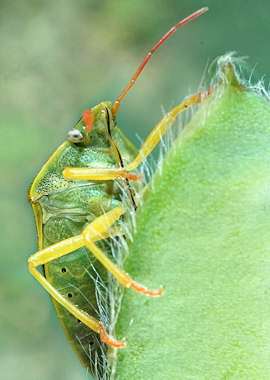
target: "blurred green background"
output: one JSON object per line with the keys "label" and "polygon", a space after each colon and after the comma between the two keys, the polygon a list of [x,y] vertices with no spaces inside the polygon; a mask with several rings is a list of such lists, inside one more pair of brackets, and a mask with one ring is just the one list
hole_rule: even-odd
{"label": "blurred green background", "polygon": [[181,19],[202,6],[209,6],[211,10],[179,31],[156,53],[135,86],[123,102],[118,115],[119,125],[127,136],[138,146],[137,134],[143,139],[162,115],[162,106],[166,110],[180,102],[184,96],[197,90],[204,76],[203,83],[210,83],[205,68],[215,57],[235,49],[239,55],[248,56],[251,67],[255,67],[259,78],[264,76],[267,84],[270,77],[270,51],[269,46],[270,24],[270,2],[266,0],[237,0],[233,1],[205,0],[76,0],[58,0],[50,1],[0,1],[1,79],[1,167],[1,253],[0,276],[1,282],[0,305],[1,342],[0,347],[0,378],[6,380],[71,380],[88,379],[87,375],[68,345],[54,312],[49,297],[37,282],[28,274],[27,259],[37,248],[33,216],[25,195],[32,180],[49,156],[65,138],[67,131],[79,118],[83,110],[105,100],[113,100],[119,95],[148,51],[167,30]]}

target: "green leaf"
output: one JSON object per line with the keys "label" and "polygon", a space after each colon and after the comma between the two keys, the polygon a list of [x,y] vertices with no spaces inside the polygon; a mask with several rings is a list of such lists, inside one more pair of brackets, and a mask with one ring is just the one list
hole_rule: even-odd
{"label": "green leaf", "polygon": [[270,104],[262,94],[242,84],[235,73],[231,60],[220,59],[218,85],[211,95],[202,105],[179,137],[163,162],[162,174],[155,174],[153,191],[147,193],[142,207],[137,214],[137,228],[125,268],[128,273],[139,282],[153,288],[164,285],[166,290],[161,298],[148,298],[129,290],[125,291],[117,328],[117,338],[127,336],[128,347],[118,351],[116,378],[137,380],[194,379],[270,379],[270,149]]}

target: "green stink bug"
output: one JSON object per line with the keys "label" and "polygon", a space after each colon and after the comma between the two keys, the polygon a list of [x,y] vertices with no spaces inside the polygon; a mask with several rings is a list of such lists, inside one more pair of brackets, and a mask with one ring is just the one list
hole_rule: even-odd
{"label": "green stink bug", "polygon": [[[149,135],[139,153],[116,126],[116,115],[121,101],[133,84],[153,54],[165,40],[181,26],[205,12],[208,8],[202,8],[184,19],[168,31],[147,55],[126,88],[113,105],[109,102],[104,102],[84,112],[83,116],[68,134],[68,140],[60,146],[42,168],[30,188],[29,197],[34,213],[38,236],[39,251],[29,258],[29,269],[31,273],[51,295],[57,313],[69,341],[83,364],[92,372],[94,366],[99,373],[104,365],[99,363],[103,350],[103,344],[118,348],[125,346],[125,341],[116,341],[108,333],[108,329],[113,330],[113,326],[101,322],[102,317],[96,292],[97,274],[106,288],[111,280],[109,272],[123,285],[146,295],[157,297],[162,294],[162,289],[150,290],[138,284],[111,260],[111,246],[106,240],[125,234],[118,220],[125,216],[127,210],[135,211],[137,202],[135,193],[141,190],[140,182],[142,178],[135,170],[150,153],[173,123],[179,113],[189,107],[202,101],[204,96],[200,93],[192,96],[166,114]],[[43,267],[43,274],[37,270],[38,265]],[[110,303],[107,296],[104,303]],[[126,199],[123,203],[123,191]]]}

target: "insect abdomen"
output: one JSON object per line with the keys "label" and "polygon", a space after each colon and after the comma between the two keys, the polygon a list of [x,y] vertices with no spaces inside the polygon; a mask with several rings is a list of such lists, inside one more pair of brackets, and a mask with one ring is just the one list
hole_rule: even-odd
{"label": "insect abdomen", "polygon": [[[120,203],[116,194],[108,194],[112,184],[106,182],[97,184],[84,182],[67,189],[40,198],[39,203],[43,213],[42,244],[43,248],[62,240],[81,233],[85,226],[103,212],[115,207]],[[44,270],[47,280],[69,300],[85,312],[99,320],[101,319],[100,310],[102,309],[102,319],[106,318],[109,325],[109,300],[106,290],[108,283],[108,272],[84,246],[69,254],[54,260],[44,265]],[[108,347],[101,342],[98,335],[78,320],[63,307],[53,300],[55,308],[69,342],[72,346],[82,363],[92,372],[90,365],[95,365],[95,371],[101,372],[106,364],[105,354]],[[109,245],[101,241],[96,243],[110,256]],[[102,288],[102,297],[97,298],[97,286],[98,282]],[[99,204],[103,204],[103,211]]]}
{"label": "insect abdomen", "polygon": [[[106,281],[107,272],[91,257],[85,248],[80,248],[72,253],[45,265],[45,276],[53,286],[61,292],[64,296],[90,315],[98,319],[100,318],[98,302],[96,295],[96,284],[102,277],[102,281]],[[98,335],[78,320],[63,307],[53,299],[54,306],[68,340],[84,366],[88,368],[92,373],[93,369],[89,366],[96,364],[95,371],[101,372],[103,368],[106,364],[106,360],[103,356],[107,349],[106,345],[101,342]],[[106,301],[102,306],[107,306]]]}

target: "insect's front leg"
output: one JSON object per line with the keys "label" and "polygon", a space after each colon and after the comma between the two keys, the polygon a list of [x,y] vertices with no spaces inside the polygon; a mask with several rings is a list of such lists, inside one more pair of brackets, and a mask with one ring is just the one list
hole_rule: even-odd
{"label": "insect's front leg", "polygon": [[156,125],[147,138],[134,161],[124,168],[84,168],[68,167],[64,169],[63,176],[67,179],[101,180],[113,180],[119,178],[125,178],[133,180],[143,180],[142,176],[135,174],[129,172],[137,168],[153,150],[167,131],[168,131],[175,121],[177,116],[183,111],[194,105],[202,102],[209,94],[212,90],[209,90],[205,93],[198,93],[190,97],[167,113],[163,117],[160,122]]}

